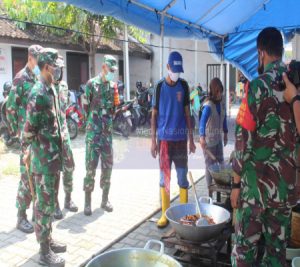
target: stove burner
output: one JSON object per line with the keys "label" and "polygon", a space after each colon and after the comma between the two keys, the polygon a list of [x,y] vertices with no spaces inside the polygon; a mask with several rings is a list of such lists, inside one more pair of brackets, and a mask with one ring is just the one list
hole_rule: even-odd
{"label": "stove burner", "polygon": [[173,248],[176,250],[172,256],[173,257],[182,263],[187,263],[189,267],[195,266],[201,266],[220,267],[231,266],[230,260],[231,248],[231,235],[233,231],[231,224],[228,224],[224,229],[220,235],[213,239],[205,242],[195,242],[183,239],[179,237],[173,229],[167,233],[161,239],[167,247]]}

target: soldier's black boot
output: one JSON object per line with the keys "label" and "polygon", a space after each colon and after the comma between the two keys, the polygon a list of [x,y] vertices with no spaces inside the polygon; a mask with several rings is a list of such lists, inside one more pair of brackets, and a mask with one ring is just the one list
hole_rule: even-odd
{"label": "soldier's black boot", "polygon": [[71,199],[71,193],[66,193],[64,205],[64,208],[67,209],[72,212],[76,212],[78,211],[78,207],[75,204]]}
{"label": "soldier's black boot", "polygon": [[40,244],[40,256],[39,263],[42,265],[52,267],[64,267],[65,265],[65,260],[53,252],[50,247],[49,241],[48,241]]}
{"label": "soldier's black boot", "polygon": [[92,215],[91,204],[91,192],[85,192],[85,200],[84,213],[86,216],[90,216]]}
{"label": "soldier's black boot", "polygon": [[113,207],[109,201],[108,199],[108,195],[104,193],[102,195],[102,199],[101,208],[108,212],[112,212],[113,211]]}
{"label": "soldier's black boot", "polygon": [[67,245],[53,240],[54,239],[51,239],[49,245],[50,243],[50,246],[51,250],[55,253],[61,253],[66,252],[67,248]]}
{"label": "soldier's black boot", "polygon": [[34,229],[32,225],[27,219],[26,211],[24,210],[20,210],[19,208],[17,218],[17,223],[16,228],[20,230],[25,233],[33,233],[34,231]]}
{"label": "soldier's black boot", "polygon": [[62,219],[63,217],[63,215],[59,205],[57,205],[54,213],[54,218],[58,220]]}

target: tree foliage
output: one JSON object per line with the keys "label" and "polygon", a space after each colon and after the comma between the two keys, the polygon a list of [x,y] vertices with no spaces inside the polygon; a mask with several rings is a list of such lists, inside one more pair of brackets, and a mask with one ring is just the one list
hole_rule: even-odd
{"label": "tree foliage", "polygon": [[[123,31],[124,24],[112,17],[99,15],[91,13],[71,5],[60,2],[42,2],[34,0],[2,0],[4,11],[8,16],[10,18],[22,21],[28,21],[34,23],[48,25],[71,30],[72,33],[69,32],[70,37],[77,43],[81,45],[86,52],[92,57],[96,55],[97,48],[102,40],[117,37],[119,32]],[[143,31],[131,26],[129,28],[129,33],[140,42],[145,42],[144,33]],[[54,28],[49,28],[45,27],[43,30],[58,36],[65,36],[67,31]],[[18,27],[24,30],[31,26],[30,24],[21,22],[16,22]],[[90,70],[93,76],[94,70]]]}

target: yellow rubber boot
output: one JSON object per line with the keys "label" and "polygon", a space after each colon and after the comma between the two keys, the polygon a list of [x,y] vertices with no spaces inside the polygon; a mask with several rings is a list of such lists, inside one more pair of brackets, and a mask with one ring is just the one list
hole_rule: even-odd
{"label": "yellow rubber boot", "polygon": [[184,204],[188,203],[188,190],[184,188],[180,188],[180,204]]}
{"label": "yellow rubber boot", "polygon": [[166,210],[170,207],[170,197],[166,192],[164,187],[161,187],[160,190],[161,194],[162,208],[162,214],[161,218],[157,221],[157,227],[162,228],[166,227],[168,225],[168,221],[165,214]]}

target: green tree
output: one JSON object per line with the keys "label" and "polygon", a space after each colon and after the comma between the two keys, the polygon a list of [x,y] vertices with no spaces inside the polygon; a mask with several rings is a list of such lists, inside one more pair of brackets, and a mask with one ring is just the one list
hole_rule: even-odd
{"label": "green tree", "polygon": [[[81,45],[85,52],[87,52],[90,58],[91,68],[91,75],[95,76],[95,56],[100,43],[107,39],[116,37],[123,29],[124,24],[112,17],[93,14],[84,10],[78,8],[74,6],[59,2],[41,2],[34,0],[2,0],[4,12],[6,13],[9,18],[16,19],[23,21],[28,21],[34,23],[49,25],[71,30],[76,32],[69,33],[71,38],[77,43]],[[145,43],[144,32],[134,27],[129,26],[129,33],[139,41]],[[53,28],[44,28],[44,30],[59,37],[65,35],[67,32]],[[17,26],[23,30],[33,26],[18,21]]]}

